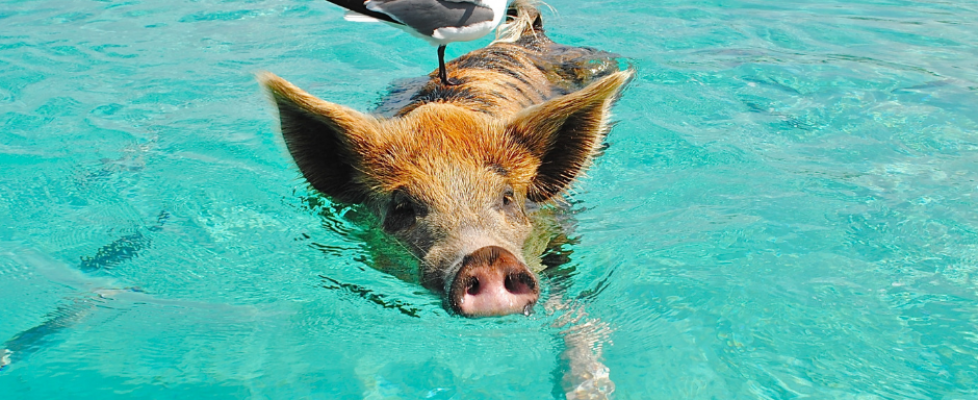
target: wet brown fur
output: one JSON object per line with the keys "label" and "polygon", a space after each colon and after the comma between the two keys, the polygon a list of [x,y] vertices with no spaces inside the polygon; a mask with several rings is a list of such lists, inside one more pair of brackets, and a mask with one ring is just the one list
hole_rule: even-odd
{"label": "wet brown fur", "polygon": [[[318,99],[281,78],[266,72],[259,77],[279,107],[283,138],[305,178],[317,190],[342,202],[368,204],[386,220],[395,221],[385,226],[422,260],[420,281],[432,289],[443,290],[460,258],[481,246],[496,245],[512,252],[538,272],[540,249],[528,243],[534,226],[529,204],[549,201],[566,189],[598,150],[608,127],[609,109],[633,73],[619,70],[612,55],[589,49],[568,47],[551,42],[544,34],[537,10],[518,0],[514,5],[527,25],[514,43],[498,42],[452,61],[448,66],[449,76],[461,83],[451,86],[442,85],[435,74],[390,118],[379,118]],[[412,226],[401,228],[398,215],[413,215]]]}

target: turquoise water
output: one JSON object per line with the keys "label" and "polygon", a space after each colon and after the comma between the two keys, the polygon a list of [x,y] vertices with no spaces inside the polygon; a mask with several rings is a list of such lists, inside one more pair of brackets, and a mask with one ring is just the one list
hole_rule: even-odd
{"label": "turquoise water", "polygon": [[[475,321],[453,317],[426,290],[371,269],[351,210],[330,206],[307,191],[277,134],[275,113],[252,76],[256,71],[271,70],[321,97],[362,110],[371,109],[393,80],[423,75],[435,68],[435,49],[391,27],[345,23],[339,10],[321,0],[181,1],[0,0],[0,342],[18,350],[0,376],[0,397],[7,399],[94,398],[336,399],[536,399],[557,397],[563,344],[553,323],[560,312]],[[548,32],[556,41],[620,53],[639,71],[617,108],[610,147],[573,191],[577,241],[561,275],[543,279],[610,328],[601,348],[619,399],[978,399],[978,1],[637,1],[549,0]],[[452,57],[488,43],[450,45]]]}

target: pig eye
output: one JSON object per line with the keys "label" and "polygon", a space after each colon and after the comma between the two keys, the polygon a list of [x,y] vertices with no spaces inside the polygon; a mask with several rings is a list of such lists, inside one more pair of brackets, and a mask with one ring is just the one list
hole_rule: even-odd
{"label": "pig eye", "polygon": [[507,207],[511,205],[514,201],[513,197],[514,195],[511,189],[510,189],[503,193],[502,203],[504,207]]}
{"label": "pig eye", "polygon": [[507,187],[503,192],[500,202],[500,208],[504,211],[511,213],[515,213],[516,204],[514,191],[511,187]]}
{"label": "pig eye", "polygon": [[384,228],[388,231],[399,231],[411,227],[415,223],[417,216],[424,216],[424,209],[420,206],[412,199],[401,191],[396,191],[394,195],[384,220]]}

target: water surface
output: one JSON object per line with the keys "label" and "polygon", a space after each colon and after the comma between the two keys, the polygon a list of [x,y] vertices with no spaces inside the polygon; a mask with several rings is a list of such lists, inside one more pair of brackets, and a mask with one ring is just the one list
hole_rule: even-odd
{"label": "water surface", "polygon": [[[252,74],[271,70],[324,99],[368,111],[395,80],[427,74],[436,66],[435,49],[391,27],[345,23],[338,8],[319,0],[184,1],[0,0],[0,340],[19,351],[0,377],[2,398],[465,399],[555,398],[563,346],[549,314],[468,321],[442,312],[438,298],[421,288],[371,269],[351,210],[331,205],[306,190],[277,133],[275,113]],[[567,277],[545,279],[613,329],[602,349],[620,399],[978,399],[978,68],[978,1],[646,1],[550,0],[557,13],[545,13],[549,36],[561,43],[599,48],[626,56],[638,74],[618,105],[609,148],[571,192],[577,223]],[[451,58],[486,44],[489,39],[448,47]]]}

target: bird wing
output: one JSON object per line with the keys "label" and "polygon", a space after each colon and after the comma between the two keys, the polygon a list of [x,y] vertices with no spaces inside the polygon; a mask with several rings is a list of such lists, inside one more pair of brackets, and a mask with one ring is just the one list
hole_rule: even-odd
{"label": "bird wing", "polygon": [[365,5],[366,1],[362,0],[326,0],[329,2],[345,8],[355,13],[359,14],[379,20],[397,24],[404,24],[396,20],[387,14],[370,10]]}
{"label": "bird wing", "polygon": [[370,11],[388,16],[426,36],[432,36],[436,29],[450,27],[464,27],[482,23],[487,23],[494,20],[494,14],[491,8],[470,1],[444,0],[367,0],[364,7]]}
{"label": "bird wing", "polygon": [[489,8],[494,8],[494,5],[500,5],[501,3],[501,8],[505,9],[508,4],[511,0],[445,0],[443,1],[456,2],[465,2],[470,3]]}

